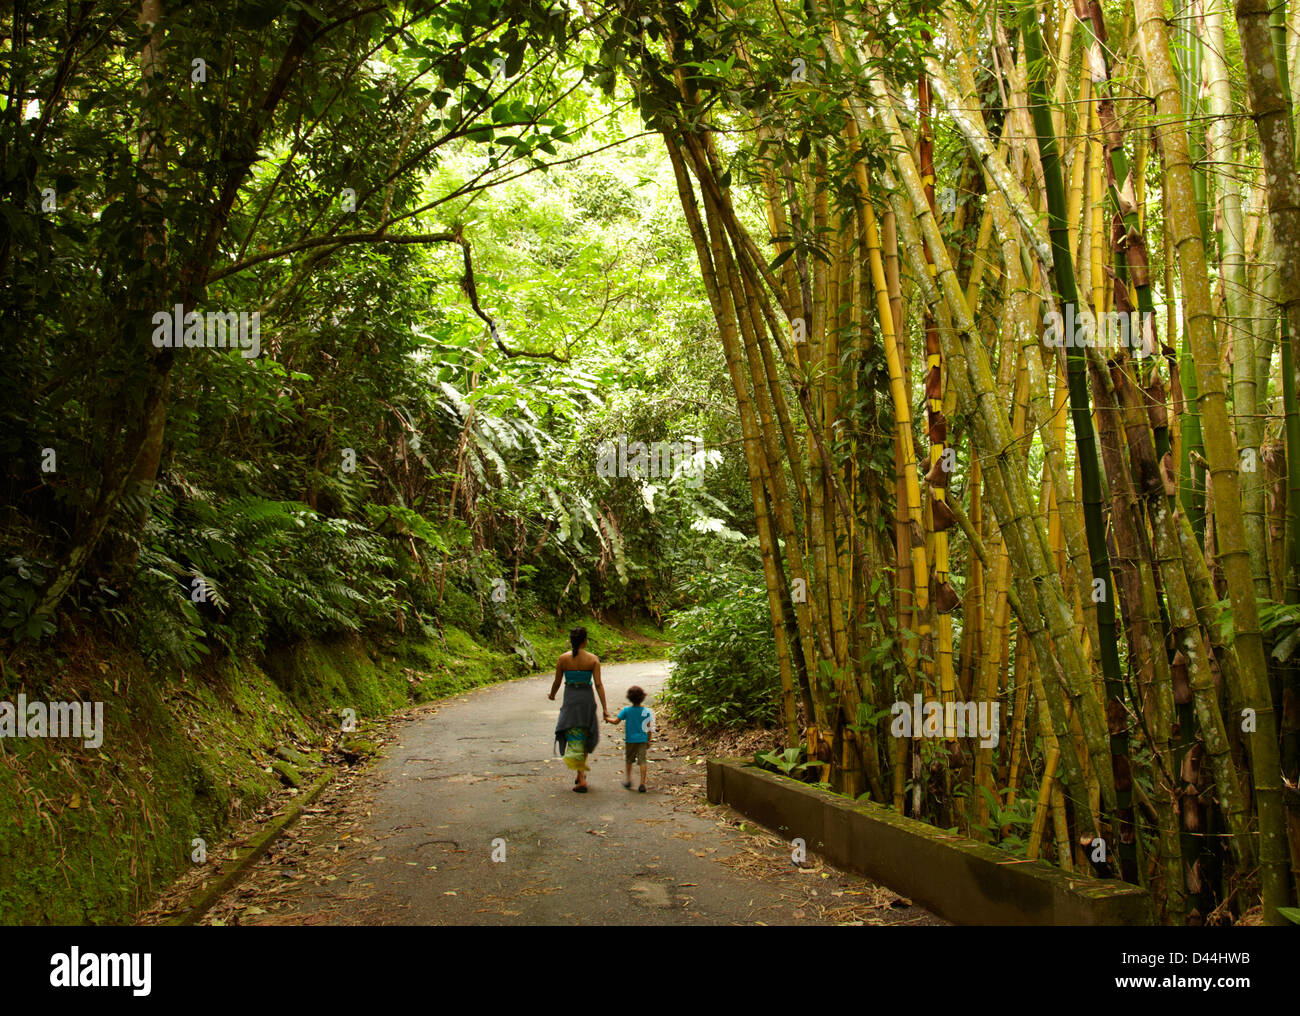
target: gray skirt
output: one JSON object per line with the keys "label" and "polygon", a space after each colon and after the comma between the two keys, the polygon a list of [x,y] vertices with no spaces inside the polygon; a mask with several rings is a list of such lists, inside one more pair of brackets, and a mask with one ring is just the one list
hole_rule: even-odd
{"label": "gray skirt", "polygon": [[581,729],[585,735],[585,750],[590,755],[599,743],[599,722],[593,685],[587,684],[583,685],[569,684],[565,682],[564,694],[555,732],[555,742],[559,752],[563,753],[566,743],[566,733],[571,729]]}

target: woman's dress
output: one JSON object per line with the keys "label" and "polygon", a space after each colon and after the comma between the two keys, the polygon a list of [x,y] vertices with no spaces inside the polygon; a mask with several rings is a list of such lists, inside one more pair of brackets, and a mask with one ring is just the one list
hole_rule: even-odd
{"label": "woman's dress", "polygon": [[564,675],[564,695],[555,733],[556,748],[563,753],[566,766],[577,771],[587,770],[586,757],[594,751],[599,741],[599,728],[593,684],[593,672],[589,670],[565,670]]}

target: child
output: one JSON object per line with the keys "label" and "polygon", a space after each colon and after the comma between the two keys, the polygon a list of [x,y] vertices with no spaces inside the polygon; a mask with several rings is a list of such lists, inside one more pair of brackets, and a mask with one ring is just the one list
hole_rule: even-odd
{"label": "child", "polygon": [[625,748],[626,778],[622,785],[626,789],[631,789],[632,766],[635,760],[640,766],[640,784],[637,791],[646,793],[647,753],[653,730],[653,712],[641,705],[645,697],[645,691],[638,686],[631,686],[627,692],[627,698],[633,704],[629,707],[624,707],[610,723],[625,722]]}

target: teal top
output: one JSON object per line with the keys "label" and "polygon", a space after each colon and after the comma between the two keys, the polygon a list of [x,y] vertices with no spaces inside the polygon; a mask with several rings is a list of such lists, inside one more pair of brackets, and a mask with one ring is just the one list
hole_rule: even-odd
{"label": "teal top", "polygon": [[576,685],[584,686],[592,684],[593,672],[590,670],[565,670],[564,675],[565,683],[569,685]]}
{"label": "teal top", "polygon": [[653,713],[649,709],[642,706],[628,706],[621,709],[616,717],[616,721],[625,722],[625,742],[629,744],[647,743],[649,739],[649,733],[653,728]]}

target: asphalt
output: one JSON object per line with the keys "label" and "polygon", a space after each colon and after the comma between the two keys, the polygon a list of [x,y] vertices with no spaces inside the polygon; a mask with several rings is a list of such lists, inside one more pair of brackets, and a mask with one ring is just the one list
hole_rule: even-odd
{"label": "asphalt", "polygon": [[[283,848],[268,855],[256,876],[213,911],[213,919],[225,923],[618,925],[908,923],[942,923],[883,888],[816,862],[803,871],[790,860],[790,847],[727,809],[708,805],[704,798],[704,764],[661,736],[649,751],[648,793],[624,790],[622,726],[603,725],[601,743],[592,757],[588,794],[572,793],[573,775],[551,748],[559,701],[548,701],[549,675],[496,684],[413,712],[396,726],[383,755],[343,797],[311,810]],[[611,716],[625,703],[626,688],[637,683],[648,692],[651,709],[669,673],[664,663],[634,663],[602,668]]]}

